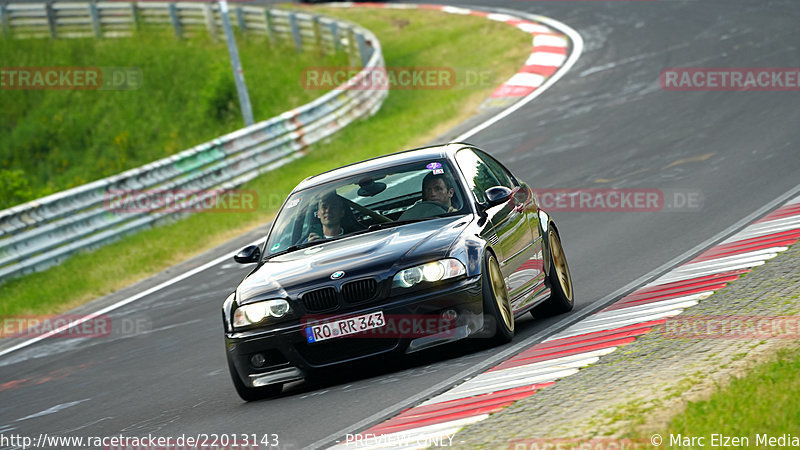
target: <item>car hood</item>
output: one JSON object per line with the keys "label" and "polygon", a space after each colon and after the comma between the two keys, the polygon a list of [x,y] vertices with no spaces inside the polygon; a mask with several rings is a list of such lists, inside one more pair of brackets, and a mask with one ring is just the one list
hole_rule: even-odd
{"label": "car hood", "polygon": [[434,219],[367,233],[332,241],[271,258],[244,280],[237,289],[237,303],[243,304],[268,298],[291,298],[303,291],[320,285],[333,283],[331,276],[334,272],[343,271],[344,275],[339,281],[346,282],[360,277],[394,271],[406,266],[445,257],[450,248],[472,216],[459,216]]}

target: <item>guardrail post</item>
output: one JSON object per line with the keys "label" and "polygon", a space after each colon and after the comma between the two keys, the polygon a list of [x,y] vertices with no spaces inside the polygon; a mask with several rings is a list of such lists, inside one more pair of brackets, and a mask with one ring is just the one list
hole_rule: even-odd
{"label": "guardrail post", "polygon": [[266,32],[268,38],[270,42],[273,42],[275,38],[275,34],[273,25],[272,20],[272,15],[270,9],[264,9],[265,28]]}
{"label": "guardrail post", "polygon": [[338,22],[334,21],[331,21],[329,26],[334,48],[334,52],[337,53],[340,51],[341,47]]}
{"label": "guardrail post", "polygon": [[239,5],[236,9],[236,15],[237,23],[242,33],[246,33],[247,31],[247,25],[244,16],[243,8]]}
{"label": "guardrail post", "polygon": [[51,38],[57,38],[57,32],[55,19],[52,4],[53,3],[49,1],[45,3],[45,10],[48,22],[49,29]]}
{"label": "guardrail post", "polygon": [[8,16],[7,5],[4,3],[0,3],[0,26],[2,27],[2,31],[4,36],[9,37],[10,35],[10,30]]}
{"label": "guardrail post", "polygon": [[182,38],[182,28],[177,10],[176,3],[172,2],[168,4],[169,15],[171,22],[175,31],[175,33],[178,38]]}
{"label": "guardrail post", "polygon": [[89,4],[89,10],[91,17],[93,30],[96,38],[102,38],[102,30],[99,16],[97,8],[95,1],[91,1]]}
{"label": "guardrail post", "polygon": [[296,49],[299,53],[303,48],[303,44],[298,23],[297,18],[295,13],[289,13],[289,20],[292,36],[294,40]]}
{"label": "guardrail post", "polygon": [[364,68],[367,64],[371,55],[371,47],[368,46],[363,35],[359,33],[355,33],[355,36],[357,45],[358,53],[360,56],[362,64]]}
{"label": "guardrail post", "polygon": [[357,63],[355,61],[356,58],[360,59],[358,53],[358,47],[356,41],[356,34],[353,28],[347,28],[347,39],[348,47],[347,49],[349,64],[354,67]]}
{"label": "guardrail post", "polygon": [[131,18],[133,31],[138,31],[140,27],[139,14],[138,5],[135,1],[130,3],[131,9]]}
{"label": "guardrail post", "polygon": [[318,16],[313,16],[312,21],[312,28],[314,35],[315,43],[320,53],[324,55],[326,52],[324,45],[323,47],[323,42],[320,22]]}
{"label": "guardrail post", "polygon": [[4,3],[0,3],[0,26],[2,27],[2,31],[4,36],[9,37],[11,33],[10,34],[10,29],[8,16],[7,5]]}
{"label": "guardrail post", "polygon": [[214,15],[211,3],[204,3],[204,17],[206,26],[211,38],[215,41],[217,40],[216,25],[215,27]]}

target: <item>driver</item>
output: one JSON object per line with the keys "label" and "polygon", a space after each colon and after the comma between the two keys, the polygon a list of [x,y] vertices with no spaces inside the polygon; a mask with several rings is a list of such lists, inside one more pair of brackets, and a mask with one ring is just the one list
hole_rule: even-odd
{"label": "driver", "polygon": [[426,175],[423,179],[422,186],[422,195],[423,201],[429,201],[438,203],[444,207],[448,213],[456,210],[452,205],[452,200],[455,191],[451,179],[443,174],[435,174],[432,172]]}
{"label": "driver", "polygon": [[456,211],[457,209],[452,206],[452,199],[455,192],[454,183],[452,178],[443,173],[439,174],[435,174],[431,172],[424,177],[422,183],[422,201],[415,204],[401,215],[398,220],[403,220],[420,218],[433,216]]}
{"label": "driver", "polygon": [[345,233],[342,221],[345,215],[345,206],[342,199],[334,192],[330,192],[321,197],[317,203],[317,217],[322,225],[322,236],[315,232],[311,232],[308,237],[309,242],[325,238],[330,238],[339,236]]}

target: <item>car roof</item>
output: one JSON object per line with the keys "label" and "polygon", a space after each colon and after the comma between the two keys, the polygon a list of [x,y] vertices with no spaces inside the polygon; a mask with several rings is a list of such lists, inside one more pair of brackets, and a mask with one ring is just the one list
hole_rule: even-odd
{"label": "car roof", "polygon": [[368,171],[382,169],[420,161],[450,157],[457,151],[466,147],[475,148],[472,144],[458,142],[413,149],[373,158],[336,168],[305,179],[293,190],[298,191],[334,180],[344,178]]}

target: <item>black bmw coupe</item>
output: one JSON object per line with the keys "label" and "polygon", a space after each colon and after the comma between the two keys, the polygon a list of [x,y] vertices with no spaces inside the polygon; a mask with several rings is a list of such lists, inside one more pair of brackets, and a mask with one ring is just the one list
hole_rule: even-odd
{"label": "black bmw coupe", "polygon": [[313,370],[391,352],[409,353],[470,337],[484,337],[503,344],[513,338],[516,318],[530,311],[537,317],[569,312],[574,307],[572,281],[556,225],[547,213],[539,208],[531,188],[490,155],[470,144],[453,143],[445,145],[416,149],[364,161],[307,178],[296,187],[283,204],[263,245],[243,248],[234,258],[239,263],[256,265],[224,303],[222,308],[228,364],[235,387],[242,399],[250,401],[279,393],[284,383],[305,378]]}

